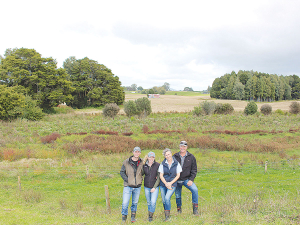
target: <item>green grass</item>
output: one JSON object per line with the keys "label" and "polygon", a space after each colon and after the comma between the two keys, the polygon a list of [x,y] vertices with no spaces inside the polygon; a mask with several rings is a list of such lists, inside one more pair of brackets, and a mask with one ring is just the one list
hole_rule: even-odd
{"label": "green grass", "polygon": [[[219,115],[195,117],[188,113],[165,113],[152,114],[144,119],[132,119],[125,116],[118,116],[113,120],[96,115],[53,114],[40,121],[17,120],[12,122],[1,122],[0,131],[0,152],[7,150],[14,150],[19,156],[11,162],[7,161],[0,161],[0,224],[119,224],[121,219],[121,208],[123,184],[119,174],[122,163],[132,153],[102,154],[82,151],[74,155],[67,152],[64,145],[82,141],[94,131],[101,130],[122,132],[133,132],[132,140],[168,140],[175,144],[170,147],[174,152],[178,151],[177,143],[182,139],[189,140],[205,137],[241,145],[245,143],[254,144],[259,142],[278,145],[282,151],[273,153],[269,152],[243,151],[219,151],[203,147],[188,149],[197,157],[198,167],[198,174],[195,180],[199,190],[201,215],[197,217],[192,216],[191,194],[183,188],[183,212],[180,216],[176,214],[175,196],[172,197],[172,223],[183,224],[299,224],[300,196],[299,179],[300,157],[299,132],[290,133],[289,128],[298,129],[300,125],[300,115],[291,116],[274,114],[267,116],[260,114],[247,116],[237,112],[231,115]],[[202,132],[211,130],[252,131],[250,130],[283,131],[282,133],[254,134],[234,136],[216,133],[208,134]],[[147,207],[143,189],[142,188],[137,214],[138,224],[147,224]],[[153,224],[161,224],[164,216],[161,199],[159,195]],[[184,131],[182,133],[156,134],[143,134],[142,130],[144,125],[148,126],[150,131],[157,129]],[[63,135],[53,143],[43,144],[40,138],[55,132]],[[109,186],[112,213],[107,215],[104,186]],[[163,158],[161,149],[143,149],[141,157],[153,150],[156,154],[156,160],[161,162]],[[65,135],[69,133],[87,132],[87,135]],[[21,193],[18,187],[18,176],[21,176]],[[85,176],[88,165],[90,178]],[[265,164],[268,160],[268,168],[265,174]],[[108,138],[107,134],[101,137]]]}

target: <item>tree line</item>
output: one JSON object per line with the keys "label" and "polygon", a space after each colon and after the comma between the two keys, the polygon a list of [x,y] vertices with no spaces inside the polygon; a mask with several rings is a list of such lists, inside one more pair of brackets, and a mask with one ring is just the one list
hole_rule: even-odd
{"label": "tree line", "polygon": [[4,56],[0,56],[0,119],[16,118],[20,114],[26,114],[30,106],[34,106],[36,112],[41,112],[38,108],[42,109],[44,112],[51,111],[54,107],[62,103],[66,103],[74,108],[81,108],[89,106],[98,106],[110,103],[123,104],[125,98],[125,94],[118,76],[115,76],[110,69],[94,60],[88,58],[78,59],[74,57],[70,57],[64,61],[63,68],[57,68],[57,63],[55,59],[42,57],[35,49],[19,48],[5,50]]}
{"label": "tree line", "polygon": [[161,86],[155,86],[151,88],[147,89],[145,89],[141,86],[137,86],[137,84],[131,84],[133,85],[122,87],[127,91],[137,91],[141,93],[142,94],[159,94],[163,95],[166,94],[166,91],[170,91],[170,84],[166,82]]}
{"label": "tree line", "polygon": [[70,57],[64,61],[63,68],[57,68],[57,63],[55,59],[51,58],[43,58],[40,53],[33,49],[21,48],[7,49],[3,57],[0,58],[0,76],[1,84],[8,87],[21,86],[23,94],[30,96],[37,101],[39,106],[44,109],[48,109],[61,103],[65,102],[73,107],[80,108],[88,106],[95,106],[104,105],[107,103],[113,103],[122,104],[124,100],[125,96],[124,92],[118,77],[113,74],[111,70],[94,60],[88,58],[78,59],[74,57]]}
{"label": "tree line", "polygon": [[251,70],[250,71],[241,70],[237,73],[233,71],[224,75],[219,78],[216,78],[213,83],[210,91],[210,95],[212,98],[223,99],[250,100],[261,102],[264,101],[270,102],[271,101],[278,101],[283,100],[300,99],[300,78],[296,75],[292,75],[286,76],[274,74],[263,73]]}

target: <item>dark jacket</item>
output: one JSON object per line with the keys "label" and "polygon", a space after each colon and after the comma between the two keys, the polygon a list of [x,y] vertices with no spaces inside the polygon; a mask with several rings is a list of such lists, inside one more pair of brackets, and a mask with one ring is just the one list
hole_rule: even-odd
{"label": "dark jacket", "polygon": [[[185,158],[181,174],[180,175],[179,181],[190,180],[194,182],[195,176],[196,178],[197,170],[197,164],[196,159],[193,154],[192,154],[187,151],[187,155]],[[178,152],[174,154],[175,159],[181,164],[181,161],[180,152]]]}
{"label": "dark jacket", "polygon": [[143,180],[142,176],[143,170],[143,165],[142,160],[140,157],[138,160],[137,167],[134,163],[131,156],[130,158],[125,160],[123,163],[120,173],[121,176],[124,181],[124,186],[127,186],[135,188],[140,187],[142,184],[142,180]]}
{"label": "dark jacket", "polygon": [[159,185],[160,177],[159,179],[158,169],[160,164],[155,161],[154,162],[150,168],[146,162],[143,167],[143,171],[145,175],[144,180],[144,186],[148,188],[155,188]]}
{"label": "dark jacket", "polygon": [[[166,181],[167,182],[171,182],[177,175],[177,169],[178,161],[173,157],[174,162],[172,164],[170,168],[169,170],[169,168],[167,162],[166,164],[167,160],[166,159],[161,163],[163,167],[163,176]],[[165,185],[161,180],[159,185],[165,187]],[[177,186],[177,181],[173,183],[172,186],[175,187]]]}

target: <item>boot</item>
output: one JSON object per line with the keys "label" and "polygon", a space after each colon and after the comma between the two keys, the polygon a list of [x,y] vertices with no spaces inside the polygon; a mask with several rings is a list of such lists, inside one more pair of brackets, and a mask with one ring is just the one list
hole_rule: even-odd
{"label": "boot", "polygon": [[183,213],[182,212],[181,206],[177,206],[177,213],[179,214]]}
{"label": "boot", "polygon": [[134,212],[131,212],[131,221],[132,223],[136,222],[135,215],[136,217],[136,212],[132,211]]}
{"label": "boot", "polygon": [[195,215],[199,215],[198,209],[198,205],[199,204],[193,203],[193,214]]}
{"label": "boot", "polygon": [[126,223],[127,215],[122,215],[122,223]]}
{"label": "boot", "polygon": [[169,221],[170,219],[170,210],[166,210],[164,211],[165,213],[165,221]]}
{"label": "boot", "polygon": [[148,216],[149,214],[148,220],[149,222],[153,221],[153,214],[155,214],[149,211],[148,212]]}

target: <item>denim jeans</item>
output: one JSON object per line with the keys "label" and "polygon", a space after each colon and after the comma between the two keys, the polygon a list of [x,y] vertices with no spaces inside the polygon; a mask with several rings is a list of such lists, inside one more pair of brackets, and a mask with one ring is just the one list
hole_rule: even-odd
{"label": "denim jeans", "polygon": [[193,183],[191,186],[188,186],[187,184],[189,180],[188,179],[181,183],[177,182],[177,186],[175,192],[176,198],[176,202],[177,206],[181,206],[182,205],[181,196],[182,190],[182,186],[184,186],[191,191],[192,195],[192,203],[198,204],[198,189],[194,182]]}
{"label": "denim jeans", "polygon": [[137,210],[137,206],[139,198],[141,187],[137,188],[128,187],[128,186],[123,188],[123,194],[122,211],[122,215],[128,215],[128,208],[131,195],[132,197],[131,212],[136,212]]}
{"label": "denim jeans", "polygon": [[171,200],[170,202],[171,197],[175,191],[176,187],[172,187],[172,190],[171,190],[166,187],[160,186],[162,200],[164,208],[164,210],[171,210]]}
{"label": "denim jeans", "polygon": [[155,211],[156,207],[156,203],[158,196],[159,190],[158,186],[153,193],[149,192],[151,191],[151,188],[144,187],[146,199],[147,199],[148,211],[152,212],[153,214]]}

